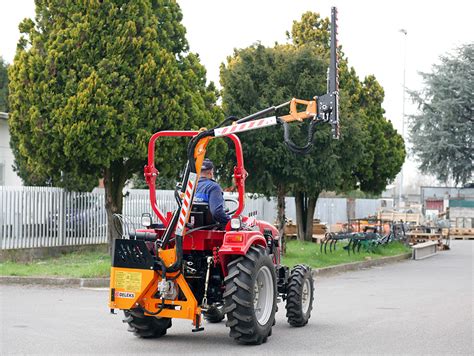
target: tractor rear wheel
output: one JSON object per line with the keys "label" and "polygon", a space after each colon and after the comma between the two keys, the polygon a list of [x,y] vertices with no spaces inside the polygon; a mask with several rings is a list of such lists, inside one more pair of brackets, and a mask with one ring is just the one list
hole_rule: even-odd
{"label": "tractor rear wheel", "polygon": [[171,318],[159,318],[151,316],[146,316],[142,310],[138,309],[133,309],[129,310],[124,310],[125,318],[124,316],[123,322],[129,324],[128,332],[133,332],[135,336],[142,338],[158,338],[165,335],[167,333],[167,329],[171,327],[172,323]]}
{"label": "tractor rear wheel", "polygon": [[296,327],[300,327],[306,325],[311,315],[312,307],[314,296],[314,284],[310,267],[303,265],[296,265],[291,271],[288,284],[286,306],[287,313],[286,314],[289,324]]}
{"label": "tractor rear wheel", "polygon": [[228,320],[226,324],[230,329],[230,336],[240,343],[249,344],[260,344],[266,341],[271,334],[271,330],[275,320],[277,291],[275,269],[272,261],[263,248],[259,246],[252,246],[245,256],[241,256],[228,264],[228,276],[225,278],[226,290],[224,294],[225,306],[225,310]]}

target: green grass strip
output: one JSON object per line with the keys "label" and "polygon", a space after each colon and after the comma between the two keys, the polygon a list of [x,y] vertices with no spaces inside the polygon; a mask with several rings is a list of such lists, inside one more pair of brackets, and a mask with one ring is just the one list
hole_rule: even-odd
{"label": "green grass strip", "polygon": [[[7,276],[51,276],[84,278],[105,277],[109,277],[111,263],[109,255],[105,253],[81,251],[63,255],[60,257],[41,260],[28,263],[22,263],[6,262],[0,263],[0,275]],[[349,255],[342,247],[348,242],[338,242],[336,251],[330,252],[326,254],[320,252],[320,245],[311,242],[289,241],[287,244],[287,252],[283,259],[283,264],[290,267],[301,263],[306,264],[314,268],[318,268],[353,262],[380,258],[386,256],[392,256],[410,252],[409,248],[400,243],[395,242],[379,247],[373,253],[365,252],[362,248],[360,253],[352,254]]]}
{"label": "green grass strip", "polygon": [[0,264],[0,275],[15,276],[49,276],[72,277],[83,278],[104,277],[108,277],[110,273],[111,260],[109,254],[98,252],[90,252],[82,251],[65,254],[60,257],[41,260],[28,263],[24,263],[4,262]]}
{"label": "green grass strip", "polygon": [[337,243],[335,251],[330,252],[328,244],[326,254],[320,251],[320,245],[312,242],[290,241],[287,244],[286,254],[283,258],[283,264],[291,267],[297,264],[306,264],[314,268],[319,268],[354,262],[380,258],[388,256],[392,256],[410,252],[410,248],[399,242],[392,242],[386,245],[382,245],[376,248],[372,253],[364,251],[363,246],[359,253],[349,253],[342,247],[348,245],[347,241],[341,241]]}

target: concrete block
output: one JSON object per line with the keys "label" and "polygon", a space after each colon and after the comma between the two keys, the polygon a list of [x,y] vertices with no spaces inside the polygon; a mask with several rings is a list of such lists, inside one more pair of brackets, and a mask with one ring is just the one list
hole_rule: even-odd
{"label": "concrete block", "polygon": [[413,251],[413,258],[414,260],[418,260],[430,257],[436,254],[438,247],[437,249],[438,242],[434,241],[429,241],[415,245],[412,247]]}

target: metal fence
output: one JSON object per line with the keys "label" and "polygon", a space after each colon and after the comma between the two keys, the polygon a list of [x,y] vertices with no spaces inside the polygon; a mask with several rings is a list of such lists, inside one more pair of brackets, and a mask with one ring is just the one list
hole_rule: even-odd
{"label": "metal fence", "polygon": [[[40,187],[20,187],[0,186],[0,249],[32,248],[107,243],[107,220],[105,208],[104,191],[99,189],[89,193],[68,192],[60,188]],[[146,212],[152,213],[148,190],[130,190],[124,195],[123,217],[129,228],[139,228],[141,215]],[[174,191],[161,190],[157,192],[158,207],[164,212],[174,211],[177,207],[174,196]],[[264,202],[262,198],[254,199],[248,194],[244,214],[263,219]],[[237,194],[225,193],[226,197],[237,198]]]}
{"label": "metal fence", "polygon": [[[98,189],[89,193],[67,192],[61,188],[38,187],[16,187],[0,186],[0,249],[10,249],[78,245],[107,243],[107,223],[104,194],[103,190]],[[126,192],[123,203],[123,218],[131,228],[140,228],[140,217],[144,212],[152,213],[149,199],[148,190],[133,190]],[[315,217],[328,224],[347,221],[347,199],[333,198],[335,199],[319,198],[315,211]],[[243,214],[273,223],[276,218],[276,198],[269,199],[248,193]],[[174,211],[177,207],[174,197],[174,191],[159,190],[156,195],[159,208],[164,212]],[[377,200],[358,200],[356,202],[357,217],[373,215],[380,204]],[[286,216],[296,222],[294,198],[288,197],[286,201]],[[237,193],[225,193],[225,197],[237,199]]]}
{"label": "metal fence", "polygon": [[67,192],[60,188],[38,187],[0,187],[0,229],[1,249],[25,248],[76,245],[93,244],[106,242],[106,217],[104,205],[104,195],[99,193],[87,193]]}

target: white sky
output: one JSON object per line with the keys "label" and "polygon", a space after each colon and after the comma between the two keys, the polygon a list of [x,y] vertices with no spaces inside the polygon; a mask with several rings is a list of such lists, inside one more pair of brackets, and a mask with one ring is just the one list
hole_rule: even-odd
{"label": "white sky", "polygon": [[[448,2],[415,0],[380,1],[372,0],[318,0],[286,0],[252,0],[229,1],[219,0],[180,0],[184,17],[183,22],[186,28],[191,51],[199,54],[203,65],[207,68],[209,80],[219,83],[219,66],[237,48],[247,47],[258,41],[267,46],[273,45],[276,41],[283,43],[286,39],[285,32],[291,30],[292,22],[301,18],[302,13],[309,11],[319,12],[324,16],[329,16],[331,6],[337,6],[339,14],[339,41],[350,63],[361,77],[374,74],[385,90],[384,108],[388,117],[401,132],[403,60],[403,36],[398,29],[407,29],[406,86],[410,89],[420,89],[421,81],[417,71],[430,71],[432,64],[438,62],[438,57],[460,45],[474,40],[474,30],[472,16],[474,9],[474,1],[452,0]],[[34,17],[34,0],[17,0],[13,1],[0,1],[0,54],[7,62],[12,63],[19,36],[18,24],[24,17]],[[410,180],[410,171],[413,179],[416,175],[412,165],[405,170],[405,181]],[[407,100],[406,114],[413,113],[415,109]]]}

